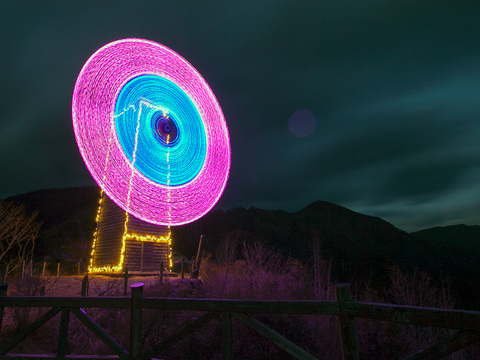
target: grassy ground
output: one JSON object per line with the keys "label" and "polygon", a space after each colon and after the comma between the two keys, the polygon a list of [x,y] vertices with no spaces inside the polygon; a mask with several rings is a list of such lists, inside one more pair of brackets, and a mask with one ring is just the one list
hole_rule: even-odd
{"label": "grassy ground", "polygon": [[[7,295],[14,296],[19,296],[40,295],[40,287],[45,286],[45,296],[80,296],[84,277],[82,276],[62,276],[58,277],[50,276],[33,278],[32,281],[20,282],[12,282],[9,286]],[[88,279],[89,283],[89,296],[124,296],[124,284],[125,280],[123,276],[90,275]],[[132,284],[139,283],[144,283],[144,289],[155,288],[159,281],[159,276],[129,276],[127,286],[127,295],[130,295],[130,289]],[[171,281],[178,278],[170,278],[164,277],[162,281]]]}

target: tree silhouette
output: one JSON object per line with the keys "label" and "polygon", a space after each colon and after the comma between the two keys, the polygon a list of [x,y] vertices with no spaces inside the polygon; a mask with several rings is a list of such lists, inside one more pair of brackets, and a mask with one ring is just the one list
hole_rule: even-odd
{"label": "tree silhouette", "polygon": [[3,263],[5,267],[5,272],[3,280],[5,281],[8,274],[14,271],[24,264],[26,264],[32,259],[35,242],[38,235],[41,224],[36,219],[37,213],[27,215],[24,205],[13,202],[0,201],[0,263]]}

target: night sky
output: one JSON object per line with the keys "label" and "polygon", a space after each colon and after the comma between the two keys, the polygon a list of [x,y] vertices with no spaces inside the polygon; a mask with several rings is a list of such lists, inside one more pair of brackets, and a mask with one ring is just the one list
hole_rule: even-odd
{"label": "night sky", "polygon": [[59,188],[94,184],[78,152],[71,123],[71,96],[78,73],[91,54],[108,42],[129,37],[140,37],[164,44],[186,58],[206,79],[221,104],[229,127],[232,147],[232,166],[229,183],[219,205],[224,209],[241,206],[297,211],[317,200],[329,201],[369,215],[378,216],[407,231],[450,224],[480,224],[480,1],[409,0],[405,1],[307,1],[255,0],[233,1],[0,1],[0,123],[0,198],[44,188]]}

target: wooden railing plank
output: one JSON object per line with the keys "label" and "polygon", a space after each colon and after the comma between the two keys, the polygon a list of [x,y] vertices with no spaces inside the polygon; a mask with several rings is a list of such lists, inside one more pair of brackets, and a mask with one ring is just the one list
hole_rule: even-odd
{"label": "wooden railing plank", "polygon": [[4,355],[6,353],[18,344],[37,329],[41,326],[47,322],[52,318],[58,313],[60,312],[61,308],[52,308],[44,314],[22,331],[15,336],[3,346],[0,349],[0,355]]}
{"label": "wooden railing plank", "polygon": [[345,307],[346,312],[356,317],[360,317],[378,320],[389,321],[443,328],[454,329],[470,332],[480,332],[480,311],[454,310],[392,305],[357,302],[353,302]]}
{"label": "wooden railing plank", "polygon": [[114,297],[110,296],[98,297],[83,297],[79,296],[73,297],[50,297],[28,296],[6,296],[4,297],[0,297],[0,307],[29,307],[70,308],[101,308],[124,309],[129,309],[131,306],[131,301],[130,297]]}
{"label": "wooden railing plank", "polygon": [[75,360],[115,360],[120,359],[115,355],[69,355],[65,357],[60,358],[55,355],[47,354],[23,354],[9,353],[5,355],[0,355],[0,360],[50,360],[50,359],[55,360],[66,360],[70,359]]}
{"label": "wooden railing plank", "polygon": [[441,359],[476,342],[480,341],[480,333],[468,333],[460,331],[440,341],[434,345],[426,349],[422,350],[417,353],[410,356],[403,360],[426,360]]}
{"label": "wooden railing plank", "polygon": [[261,313],[294,314],[339,315],[339,306],[337,302],[333,301],[282,301],[260,300],[235,300],[191,299],[159,298],[143,298],[141,301],[141,307],[145,309],[179,310],[190,311],[211,311],[220,312]]}
{"label": "wooden railing plank", "polygon": [[126,350],[113,338],[92,318],[82,309],[71,309],[71,311],[75,316],[79,320],[93,333],[109,348],[121,359],[128,359],[128,354]]}
{"label": "wooden railing plank", "polygon": [[[223,300],[201,299],[149,298],[142,298],[139,303],[141,308],[149,309],[200,311],[236,312],[259,313],[302,314],[339,315],[339,307],[337,302],[333,301],[282,301],[260,300]],[[131,308],[131,298],[127,297],[59,297],[11,296],[6,297],[0,297],[0,306],[11,307],[47,307],[80,308],[110,308],[127,309]]]}
{"label": "wooden railing plank", "polygon": [[241,313],[232,313],[233,316],[263,336],[268,339],[291,355],[298,359],[303,360],[317,360],[317,358],[313,356],[275,331],[265,325],[247,314]]}

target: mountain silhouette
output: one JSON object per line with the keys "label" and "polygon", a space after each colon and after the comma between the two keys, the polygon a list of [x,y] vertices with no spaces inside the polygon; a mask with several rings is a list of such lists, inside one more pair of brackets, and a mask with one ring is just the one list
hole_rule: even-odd
{"label": "mountain silhouette", "polygon": [[[214,210],[195,222],[173,228],[173,250],[189,258],[195,257],[200,235],[207,235],[206,251],[214,255],[217,249],[226,238],[234,238],[238,243],[259,241],[277,249],[286,255],[301,261],[311,267],[314,252],[323,260],[333,262],[334,281],[358,281],[367,276],[374,276],[377,284],[385,284],[388,280],[390,266],[397,265],[404,267],[415,267],[427,271],[436,277],[459,279],[459,287],[477,286],[480,282],[478,267],[480,226],[460,225],[427,229],[409,234],[380,218],[362,214],[329,202],[317,201],[293,214],[280,210],[266,210],[255,208],[235,208],[227,210]],[[43,223],[36,247],[36,257],[40,259],[46,256],[56,260],[87,262],[91,246],[100,191],[96,186],[74,188],[41,190],[11,197],[6,200],[24,203],[28,212],[38,211],[38,220]],[[241,258],[241,245],[236,255]]]}
{"label": "mountain silhouette", "polygon": [[444,277],[449,276],[463,283],[460,287],[468,292],[468,288],[474,287],[480,283],[480,226],[469,226],[460,224],[458,225],[439,227],[435,227],[411,233],[413,237],[425,243],[429,250],[428,255],[426,258],[427,266],[431,273]]}

